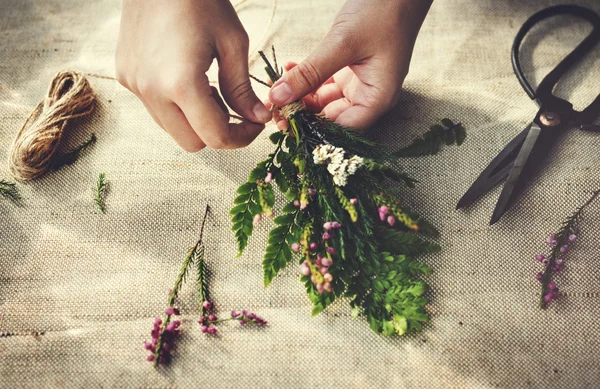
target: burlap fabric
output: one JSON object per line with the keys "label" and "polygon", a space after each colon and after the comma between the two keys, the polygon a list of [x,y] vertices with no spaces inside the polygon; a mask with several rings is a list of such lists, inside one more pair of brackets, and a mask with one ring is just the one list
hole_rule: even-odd
{"label": "burlap fabric", "polygon": [[[559,388],[592,388],[600,386],[599,338],[600,288],[598,265],[600,203],[589,208],[581,240],[558,281],[566,296],[544,313],[537,307],[539,287],[533,276],[540,269],[532,255],[543,249],[544,238],[594,189],[600,188],[600,136],[572,130],[528,193],[496,227],[487,226],[499,190],[466,211],[456,212],[453,205],[494,155],[531,120],[536,109],[516,81],[511,69],[509,52],[515,32],[530,14],[557,1],[479,0],[436,1],[421,31],[401,103],[378,124],[377,137],[398,148],[439,119],[446,116],[463,122],[470,135],[462,148],[448,148],[436,156],[399,162],[422,183],[415,189],[406,191],[406,200],[441,228],[444,252],[424,259],[435,271],[430,277],[432,322],[422,334],[390,340],[373,334],[364,320],[352,320],[346,302],[339,302],[314,319],[295,269],[288,269],[265,290],[262,285],[261,259],[266,237],[266,225],[253,236],[247,253],[237,260],[228,214],[235,190],[253,164],[267,154],[271,126],[246,150],[185,153],[153,123],[140,102],[113,80],[90,78],[100,101],[93,117],[80,123],[73,144],[96,132],[99,143],[76,164],[19,188],[25,200],[22,208],[0,200],[0,384],[4,387],[234,387]],[[53,74],[68,67],[113,76],[113,56],[119,20],[120,1],[30,0],[1,0],[0,11],[0,160],[6,160],[13,136],[42,97]],[[213,297],[222,314],[233,308],[246,307],[265,315],[271,326],[260,330],[223,324],[220,337],[206,337],[199,331],[191,284],[182,293],[183,334],[172,366],[154,371],[141,344],[148,337],[154,317],[165,308],[167,289],[171,286],[187,248],[194,244],[206,203],[212,206],[206,239]],[[302,60],[325,34],[341,2],[279,0],[271,25],[272,1],[243,2],[238,11],[251,36],[251,48],[276,44],[280,60]],[[537,81],[590,30],[566,17],[537,28],[526,42],[523,56],[530,73]],[[581,107],[599,93],[598,51],[558,89]],[[91,189],[99,172],[105,172],[111,185],[105,216],[96,210]],[[594,0],[576,2],[600,11],[600,5]],[[261,75],[261,66],[253,53],[252,72]],[[8,177],[8,167],[0,164],[0,177]],[[256,85],[262,97],[267,89]]]}

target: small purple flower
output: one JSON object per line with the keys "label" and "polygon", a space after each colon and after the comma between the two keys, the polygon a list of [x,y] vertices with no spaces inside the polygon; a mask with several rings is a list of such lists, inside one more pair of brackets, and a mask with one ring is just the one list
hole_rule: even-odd
{"label": "small purple flower", "polygon": [[217,328],[215,327],[209,327],[211,328],[207,328],[209,329],[207,330],[209,334],[214,335],[217,333]]}
{"label": "small purple flower", "polygon": [[328,231],[331,230],[332,226],[332,223],[330,222],[325,222],[323,226],[324,230]]}
{"label": "small purple flower", "polygon": [[332,275],[330,273],[326,273],[323,278],[325,282],[331,282],[333,279]]}
{"label": "small purple flower", "polygon": [[575,243],[577,240],[577,235],[573,234],[571,234],[568,238],[569,243]]}
{"label": "small purple flower", "polygon": [[358,202],[359,201],[355,198],[352,198],[351,197],[350,202],[352,205],[356,205]]}
{"label": "small purple flower", "polygon": [[300,266],[300,273],[305,276],[307,276],[311,274],[311,272],[310,267],[309,267],[307,262],[305,260]]}
{"label": "small purple flower", "polygon": [[387,206],[383,205],[378,208],[378,212],[381,214],[386,214],[386,216],[389,211],[389,208]]}
{"label": "small purple flower", "polygon": [[204,316],[200,316],[199,320],[198,321],[199,324],[202,325],[203,325],[205,321],[205,317]]}
{"label": "small purple flower", "polygon": [[309,188],[308,191],[309,196],[313,197],[315,196],[317,192],[316,189],[312,188]]}
{"label": "small purple flower", "polygon": [[247,316],[248,315],[248,311],[244,309],[243,308],[241,312],[243,316]]}
{"label": "small purple flower", "polygon": [[381,221],[384,221],[386,218],[386,213],[380,212],[379,213],[379,217]]}
{"label": "small purple flower", "polygon": [[329,258],[325,257],[321,260],[322,267],[323,266],[328,267],[332,265],[333,263]]}
{"label": "small purple flower", "polygon": [[564,262],[565,261],[561,258],[557,258],[559,259],[556,259],[555,264],[559,266],[562,266]]}
{"label": "small purple flower", "polygon": [[330,282],[325,282],[323,285],[323,289],[328,292],[332,292],[332,286]]}
{"label": "small purple flower", "polygon": [[545,256],[541,254],[537,254],[535,257],[535,258],[538,262],[542,262],[545,257]]}
{"label": "small purple flower", "polygon": [[328,273],[329,271],[327,267],[323,266],[319,268],[320,273],[324,275]]}
{"label": "small purple flower", "polygon": [[311,251],[315,251],[317,249],[318,245],[314,242],[310,243],[309,247]]}
{"label": "small purple flower", "polygon": [[322,266],[322,260],[325,258],[319,254],[317,254],[317,258],[315,262],[315,265],[319,267]]}
{"label": "small purple flower", "polygon": [[269,172],[266,176],[264,180],[265,184],[267,184],[271,183],[273,176],[271,172]]}
{"label": "small purple flower", "polygon": [[546,240],[546,244],[550,246],[555,246],[558,244],[556,238],[557,238],[556,234],[552,233]]}
{"label": "small purple flower", "polygon": [[299,200],[294,200],[293,205],[296,207],[300,207],[300,203]]}
{"label": "small purple flower", "polygon": [[214,304],[210,301],[204,301],[202,305],[204,309],[212,309],[213,305]]}
{"label": "small purple flower", "polygon": [[293,243],[291,244],[291,248],[294,252],[298,252],[300,249],[300,247],[298,243]]}
{"label": "small purple flower", "polygon": [[145,341],[144,343],[144,347],[146,350],[154,352],[155,351],[155,347],[154,346],[151,342]]}
{"label": "small purple flower", "polygon": [[317,284],[316,287],[318,293],[321,294],[323,293],[324,289],[324,285],[322,284]]}
{"label": "small purple flower", "polygon": [[535,280],[541,281],[543,277],[543,274],[540,272],[538,272],[535,277],[537,279]]}
{"label": "small purple flower", "polygon": [[568,252],[569,248],[569,246],[565,244],[566,245],[561,246],[560,251],[561,253],[565,253]]}
{"label": "small purple flower", "polygon": [[254,313],[251,313],[247,315],[247,318],[251,320],[254,320],[256,316]]}
{"label": "small purple flower", "polygon": [[335,229],[338,229],[342,227],[342,226],[339,222],[335,221],[331,223],[331,227]]}
{"label": "small purple flower", "polygon": [[245,320],[241,320],[239,321],[240,325],[246,325],[247,323],[247,321]]}
{"label": "small purple flower", "polygon": [[548,266],[550,262],[551,261],[547,258],[545,258],[542,260],[542,264],[545,266]]}
{"label": "small purple flower", "polygon": [[331,236],[330,233],[326,232],[324,234],[323,232],[322,238],[324,241],[329,240]]}
{"label": "small purple flower", "polygon": [[207,333],[208,331],[208,326],[204,325],[202,326],[201,327],[201,332],[203,333]]}
{"label": "small purple flower", "polygon": [[155,355],[153,354],[151,354],[147,356],[147,361],[152,362],[155,360]]}
{"label": "small purple flower", "polygon": [[317,280],[314,274],[313,276],[312,274],[311,278],[311,282],[316,285],[317,284]]}
{"label": "small purple flower", "polygon": [[387,217],[387,221],[390,226],[394,226],[394,225],[396,221],[395,217],[391,215]]}
{"label": "small purple flower", "polygon": [[547,286],[549,290],[553,290],[552,291],[557,289],[557,287],[555,283],[553,282],[549,282]]}
{"label": "small purple flower", "polygon": [[238,312],[234,310],[234,311],[231,312],[231,316],[232,318],[236,318],[240,316],[240,312],[239,314]]}
{"label": "small purple flower", "polygon": [[179,315],[180,313],[178,309],[173,307],[169,307],[165,310],[165,314],[169,316],[174,315]]}
{"label": "small purple flower", "polygon": [[546,293],[548,294],[544,295],[544,302],[547,304],[551,302],[552,302],[553,298],[552,293]]}
{"label": "small purple flower", "polygon": [[211,314],[208,316],[208,320],[212,322],[217,320],[217,316],[215,314]]}
{"label": "small purple flower", "polygon": [[337,254],[336,253],[335,248],[331,247],[327,247],[326,251],[330,254],[333,255]]}

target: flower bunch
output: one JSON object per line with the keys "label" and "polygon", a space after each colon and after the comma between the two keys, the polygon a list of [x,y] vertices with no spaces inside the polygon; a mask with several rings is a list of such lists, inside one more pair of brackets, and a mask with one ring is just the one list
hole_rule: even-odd
{"label": "flower bunch", "polygon": [[[270,137],[276,149],[251,172],[247,181],[238,188],[231,214],[240,256],[246,247],[254,226],[261,222],[263,215],[273,216],[275,204],[274,187],[278,188],[287,201],[273,219],[275,226],[270,231],[263,263],[265,286],[270,284],[278,272],[293,261],[297,261],[301,280],[313,305],[313,314],[317,314],[339,297],[348,297],[355,313],[364,315],[375,332],[390,335],[420,329],[428,317],[425,308],[428,301],[425,297],[426,285],[421,277],[430,273],[430,268],[415,260],[418,255],[438,251],[440,246],[427,240],[425,235],[436,237],[436,229],[402,204],[395,182],[405,183],[411,188],[415,181],[402,172],[389,166],[394,161],[379,145],[357,132],[352,131],[306,109],[299,101],[280,109],[289,124],[287,131],[273,133]],[[281,75],[262,54],[269,76],[274,83]]]}
{"label": "flower bunch", "polygon": [[175,339],[180,334],[178,330],[181,324],[180,320],[171,321],[171,316],[179,316],[179,310],[173,307],[168,307],[165,311],[166,318],[165,320],[166,324],[163,326],[163,320],[159,317],[155,318],[154,324],[151,333],[151,341],[144,342],[144,346],[146,350],[150,351],[150,355],[148,355],[147,360],[159,364],[165,364],[169,362],[171,357],[171,352],[175,346]]}
{"label": "flower bunch", "polygon": [[536,274],[535,278],[541,283],[542,289],[540,302],[540,306],[544,309],[552,302],[558,299],[560,295],[557,284],[552,280],[552,276],[556,273],[560,272],[564,267],[565,259],[566,255],[571,249],[578,239],[579,224],[583,211],[600,193],[600,191],[596,191],[587,202],[577,209],[563,224],[561,228],[557,233],[553,233],[548,236],[545,242],[550,248],[550,252],[548,255],[540,254],[535,254],[535,260],[544,266],[544,271]]}
{"label": "flower bunch", "polygon": [[198,321],[201,327],[201,332],[213,335],[217,334],[217,329],[214,325],[221,322],[236,320],[241,324],[239,325],[255,324],[258,326],[265,326],[269,323],[261,317],[244,309],[239,312],[235,311],[231,311],[231,314],[229,318],[219,319],[214,312],[210,313],[214,306],[213,302],[209,301],[203,301],[203,308],[206,310]]}

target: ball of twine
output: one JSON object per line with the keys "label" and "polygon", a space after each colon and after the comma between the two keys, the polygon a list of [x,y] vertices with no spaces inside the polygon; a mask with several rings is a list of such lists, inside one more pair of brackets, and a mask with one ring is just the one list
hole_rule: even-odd
{"label": "ball of twine", "polygon": [[96,99],[93,91],[88,81],[83,74],[75,71],[65,71],[57,74],[53,79],[46,97],[38,105],[28,118],[14,140],[9,157],[9,166],[12,176],[21,181],[28,181],[39,177],[48,171],[61,142],[66,127],[71,119],[84,116],[90,114],[94,108]]}

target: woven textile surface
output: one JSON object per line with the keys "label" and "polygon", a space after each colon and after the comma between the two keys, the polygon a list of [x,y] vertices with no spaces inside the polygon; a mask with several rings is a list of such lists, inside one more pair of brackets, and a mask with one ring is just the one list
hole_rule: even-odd
{"label": "woven textile surface", "polygon": [[[600,386],[600,272],[599,267],[600,201],[587,210],[580,242],[568,258],[565,272],[556,279],[565,296],[546,311],[538,309],[539,286],[533,275],[541,269],[532,256],[543,249],[543,241],[600,183],[600,137],[572,129],[525,195],[497,226],[488,225],[499,188],[465,211],[454,211],[455,203],[496,153],[533,118],[537,108],[519,86],[510,66],[510,49],[514,35],[525,19],[538,10],[563,1],[477,0],[443,0],[434,3],[417,41],[410,72],[399,104],[378,123],[373,135],[394,148],[402,147],[444,116],[462,122],[470,133],[463,147],[447,147],[437,156],[398,161],[421,182],[415,189],[405,190],[405,200],[441,229],[443,252],[423,258],[435,271],[427,280],[431,287],[431,322],[421,334],[388,339],[374,334],[363,319],[352,320],[348,304],[341,300],[314,318],[294,265],[285,271],[267,288],[263,287],[261,260],[268,230],[265,222],[251,239],[248,251],[238,259],[228,213],[236,189],[252,167],[272,149],[266,136],[276,129],[271,125],[247,149],[232,151],[205,150],[194,155],[183,152],[152,120],[136,97],[113,80],[89,76],[100,101],[92,116],[78,122],[68,141],[74,145],[95,132],[99,142],[76,163],[29,184],[19,184],[24,206],[0,200],[0,387],[211,387],[594,388]],[[7,161],[9,148],[18,129],[43,96],[55,72],[70,68],[114,77],[114,51],[120,15],[119,0],[0,0],[0,160]],[[260,330],[225,324],[217,338],[200,334],[192,284],[182,291],[183,331],[172,365],[157,371],[146,360],[142,342],[148,338],[154,317],[165,309],[167,289],[172,285],[187,249],[194,244],[207,202],[212,208],[205,237],[212,295],[223,316],[229,309],[246,307],[268,318],[270,325]],[[263,76],[256,50],[276,45],[279,60],[301,61],[326,33],[342,1],[249,0],[238,5],[239,14],[251,37],[251,72]],[[589,25],[563,16],[536,28],[524,43],[523,62],[530,78],[538,81],[588,33]],[[559,86],[557,93],[584,108],[600,91],[600,47]],[[105,172],[110,184],[106,215],[96,211],[92,189],[99,172]],[[575,1],[600,13],[600,4],[594,0]],[[0,164],[0,178],[10,178],[6,163]],[[266,97],[267,89],[256,84],[258,95]]]}

